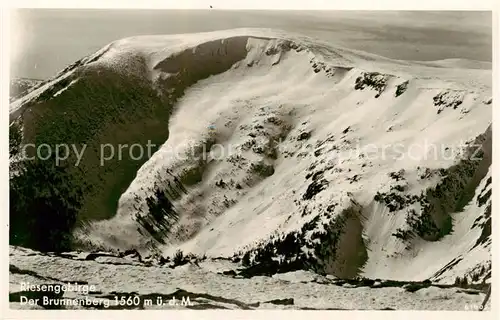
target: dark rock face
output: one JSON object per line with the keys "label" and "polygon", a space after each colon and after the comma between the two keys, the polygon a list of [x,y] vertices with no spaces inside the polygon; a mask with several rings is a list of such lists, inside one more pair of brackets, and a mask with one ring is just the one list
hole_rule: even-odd
{"label": "dark rock face", "polygon": [[407,89],[409,84],[409,80],[406,81],[397,86],[395,93],[395,97],[398,97],[404,93]]}
{"label": "dark rock face", "polygon": [[355,84],[355,90],[363,90],[368,87],[373,90],[378,91],[374,98],[378,98],[386,88],[388,79],[388,76],[377,72],[364,72],[361,76],[356,79]]}
{"label": "dark rock face", "polygon": [[458,109],[457,108],[458,106],[462,104],[464,97],[463,92],[457,91],[443,91],[433,97],[433,101],[435,106],[439,107],[437,113],[438,114],[439,114],[446,108]]}

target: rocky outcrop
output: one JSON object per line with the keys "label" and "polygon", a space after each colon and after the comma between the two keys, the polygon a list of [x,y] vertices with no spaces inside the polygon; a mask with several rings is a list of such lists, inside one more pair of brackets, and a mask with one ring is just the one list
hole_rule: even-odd
{"label": "rocky outcrop", "polygon": [[407,89],[409,84],[409,80],[407,80],[400,84],[396,87],[395,96],[396,97],[398,97],[404,93]]}
{"label": "rocky outcrop", "polygon": [[464,96],[464,92],[460,91],[443,91],[433,97],[434,104],[437,108],[438,106],[437,114],[439,114],[444,111],[445,108],[450,108],[455,109],[463,103]]}
{"label": "rocky outcrop", "polygon": [[388,80],[389,80],[390,76],[376,72],[364,72],[357,78],[356,78],[354,90],[364,90],[365,88],[369,88],[376,91],[378,93],[374,96],[377,98],[383,93],[386,88]]}

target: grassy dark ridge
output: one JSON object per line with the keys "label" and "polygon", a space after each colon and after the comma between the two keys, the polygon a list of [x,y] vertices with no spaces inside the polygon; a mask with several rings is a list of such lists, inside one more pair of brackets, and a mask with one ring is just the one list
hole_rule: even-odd
{"label": "grassy dark ridge", "polygon": [[[137,171],[148,159],[147,154],[139,160],[133,160],[129,155],[129,148],[125,148],[120,161],[117,156],[100,166],[100,146],[106,144],[114,145],[116,153],[119,145],[140,144],[146,152],[148,141],[157,147],[151,149],[151,155],[169,138],[168,123],[169,117],[177,100],[182,96],[188,87],[207,77],[224,72],[246,56],[246,37],[236,37],[228,39],[211,41],[198,46],[196,54],[188,49],[157,64],[154,68],[174,75],[157,84],[164,94],[159,94],[153,87],[151,81],[138,75],[147,75],[146,64],[141,57],[132,57],[129,67],[134,69],[134,73],[126,74],[120,70],[103,67],[80,66],[73,75],[62,80],[28,106],[22,116],[25,130],[25,142],[39,144],[74,144],[81,150],[83,143],[87,145],[83,158],[79,166],[81,170],[73,169],[75,176],[80,171],[86,173],[81,177],[91,189],[85,193],[82,209],[78,216],[78,222],[111,218],[115,214],[119,198],[135,177]],[[74,79],[80,79],[54,98],[55,93],[69,84]],[[67,160],[71,167],[75,162],[75,158]]]}
{"label": "grassy dark ridge", "polygon": [[[115,213],[119,197],[132,181],[138,169],[147,159],[147,155],[136,161],[129,157],[129,148],[123,149],[121,161],[116,157],[100,166],[100,144],[112,144],[118,153],[118,144],[141,144],[145,150],[149,139],[157,147],[152,149],[153,154],[168,137],[168,120],[174,100],[169,101],[160,97],[147,80],[130,75],[123,75],[106,68],[93,69],[87,68],[76,73],[74,77],[80,79],[67,90],[55,97],[43,96],[29,106],[23,116],[25,132],[25,142],[54,145],[59,144],[75,144],[80,152],[84,143],[88,145],[79,166],[85,173],[83,177],[90,186],[89,192],[85,195],[83,207],[79,215],[79,220],[98,220],[112,217]],[[68,159],[70,171],[76,175],[78,171],[74,166],[77,158]]]}

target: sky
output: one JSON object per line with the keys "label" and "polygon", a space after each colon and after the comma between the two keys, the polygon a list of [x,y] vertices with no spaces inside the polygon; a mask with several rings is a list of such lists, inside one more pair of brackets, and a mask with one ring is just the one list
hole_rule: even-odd
{"label": "sky", "polygon": [[454,58],[491,61],[492,33],[490,12],[430,11],[237,11],[213,10],[123,10],[69,9],[24,9],[15,11],[11,23],[10,43],[11,77],[22,77],[42,79],[50,77],[69,64],[96,51],[110,42],[126,37],[138,35],[201,32],[244,27],[258,27],[279,29],[314,37],[338,45],[403,60],[436,60]]}

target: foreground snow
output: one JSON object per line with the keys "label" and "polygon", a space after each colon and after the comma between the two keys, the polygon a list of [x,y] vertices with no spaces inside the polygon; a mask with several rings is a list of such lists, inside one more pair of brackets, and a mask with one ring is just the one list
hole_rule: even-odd
{"label": "foreground snow", "polygon": [[[83,286],[80,292],[65,292],[50,299],[82,299],[101,300],[101,305],[87,308],[112,309],[120,308],[113,305],[116,297],[140,297],[141,302],[128,307],[132,309],[148,308],[157,309],[179,308],[202,309],[391,309],[414,310],[478,310],[485,297],[483,292],[471,289],[428,287],[409,293],[408,286],[379,288],[335,283],[335,278],[321,276],[303,271],[275,275],[271,277],[257,276],[250,278],[240,278],[220,274],[221,271],[235,269],[237,265],[228,261],[208,260],[195,264],[191,263],[173,268],[151,264],[142,263],[129,257],[120,258],[105,255],[95,258],[87,258],[90,254],[82,253],[65,253],[64,257],[44,254],[27,249],[10,247],[10,270],[9,287],[11,308],[43,308],[39,306],[27,306],[20,303],[20,296],[30,296],[28,292],[22,290],[20,286],[28,282],[33,285],[76,283],[88,286],[86,290],[95,290],[86,295]],[[156,305],[159,296],[166,302],[175,297],[179,305]],[[152,305],[144,304],[149,298],[153,301]],[[77,304],[76,309],[86,307]],[[488,302],[486,310],[491,308]]]}

